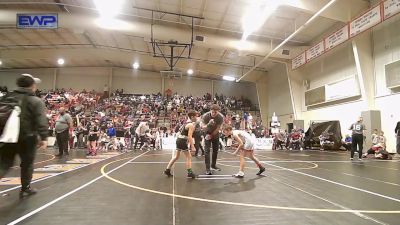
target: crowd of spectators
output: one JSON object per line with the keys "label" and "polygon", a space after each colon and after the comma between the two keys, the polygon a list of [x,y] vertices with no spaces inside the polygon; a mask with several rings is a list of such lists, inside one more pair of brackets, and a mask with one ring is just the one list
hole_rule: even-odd
{"label": "crowd of spectators", "polygon": [[[160,93],[147,95],[124,94],[123,90],[119,90],[111,93],[109,97],[101,93],[85,90],[78,92],[71,89],[58,89],[56,90],[37,90],[36,95],[42,98],[47,108],[47,116],[49,120],[49,132],[51,136],[55,136],[55,127],[56,121],[59,116],[58,112],[60,108],[65,108],[67,113],[73,118],[73,127],[70,128],[70,148],[85,148],[92,149],[93,139],[96,143],[96,148],[108,150],[109,149],[120,149],[135,148],[138,139],[145,142],[137,147],[141,147],[148,142],[156,146],[156,140],[176,133],[181,124],[185,122],[185,116],[189,110],[195,110],[202,114],[209,111],[212,104],[219,104],[221,107],[221,111],[225,116],[225,123],[230,124],[238,128],[252,130],[259,136],[265,135],[259,117],[244,110],[249,110],[251,106],[251,102],[243,98],[228,97],[216,94],[214,97],[210,93],[200,97],[178,95],[177,93],[165,96]],[[149,132],[144,134],[149,138],[141,140],[139,135],[136,130],[143,121],[145,121],[146,128]],[[89,151],[91,155],[97,152]],[[115,133],[109,131],[115,129]]]}

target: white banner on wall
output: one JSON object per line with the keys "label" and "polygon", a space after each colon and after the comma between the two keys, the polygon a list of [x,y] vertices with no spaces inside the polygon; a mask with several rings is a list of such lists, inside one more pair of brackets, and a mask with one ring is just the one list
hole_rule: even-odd
{"label": "white banner on wall", "polygon": [[322,41],[320,42],[311,48],[306,51],[306,54],[307,62],[310,61],[315,58],[323,54],[324,52],[324,42]]}
{"label": "white banner on wall", "polygon": [[366,30],[376,25],[382,21],[382,18],[380,5],[378,5],[350,23],[350,37],[353,37]]}
{"label": "white banner on wall", "polygon": [[346,26],[337,31],[326,38],[325,39],[325,51],[329,50],[339,45],[349,39],[349,29],[348,31],[349,26],[347,24]]}
{"label": "white banner on wall", "polygon": [[400,0],[388,0],[384,2],[384,18],[385,20],[397,14],[398,13],[400,13]]}
{"label": "white banner on wall", "polygon": [[296,69],[301,66],[305,64],[306,62],[305,52],[304,52],[292,60],[292,68],[293,70]]}

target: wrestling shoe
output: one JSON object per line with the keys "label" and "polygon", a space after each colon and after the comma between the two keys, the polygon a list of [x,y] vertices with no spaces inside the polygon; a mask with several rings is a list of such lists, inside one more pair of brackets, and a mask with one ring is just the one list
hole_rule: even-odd
{"label": "wrestling shoe", "polygon": [[190,178],[195,179],[196,177],[196,175],[192,172],[191,172],[187,174],[187,178]]}
{"label": "wrestling shoe", "polygon": [[265,167],[260,167],[259,172],[255,175],[260,175],[266,170]]}
{"label": "wrestling shoe", "polygon": [[231,175],[236,178],[244,178],[244,172],[240,171],[236,174]]}
{"label": "wrestling shoe", "polygon": [[169,177],[172,177],[173,175],[173,173],[172,175],[170,169],[166,169],[163,173]]}

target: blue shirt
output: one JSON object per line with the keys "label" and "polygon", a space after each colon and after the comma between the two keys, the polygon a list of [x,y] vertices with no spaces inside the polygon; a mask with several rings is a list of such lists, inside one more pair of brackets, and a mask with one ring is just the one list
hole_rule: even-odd
{"label": "blue shirt", "polygon": [[111,137],[115,137],[116,135],[116,131],[114,127],[110,127],[112,128],[108,128],[107,133],[108,136]]}

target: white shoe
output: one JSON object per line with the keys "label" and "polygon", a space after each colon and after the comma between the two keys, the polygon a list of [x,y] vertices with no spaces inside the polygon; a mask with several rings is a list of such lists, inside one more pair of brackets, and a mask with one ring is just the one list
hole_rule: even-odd
{"label": "white shoe", "polygon": [[238,173],[233,175],[233,177],[240,178],[244,178],[244,172],[240,171]]}

